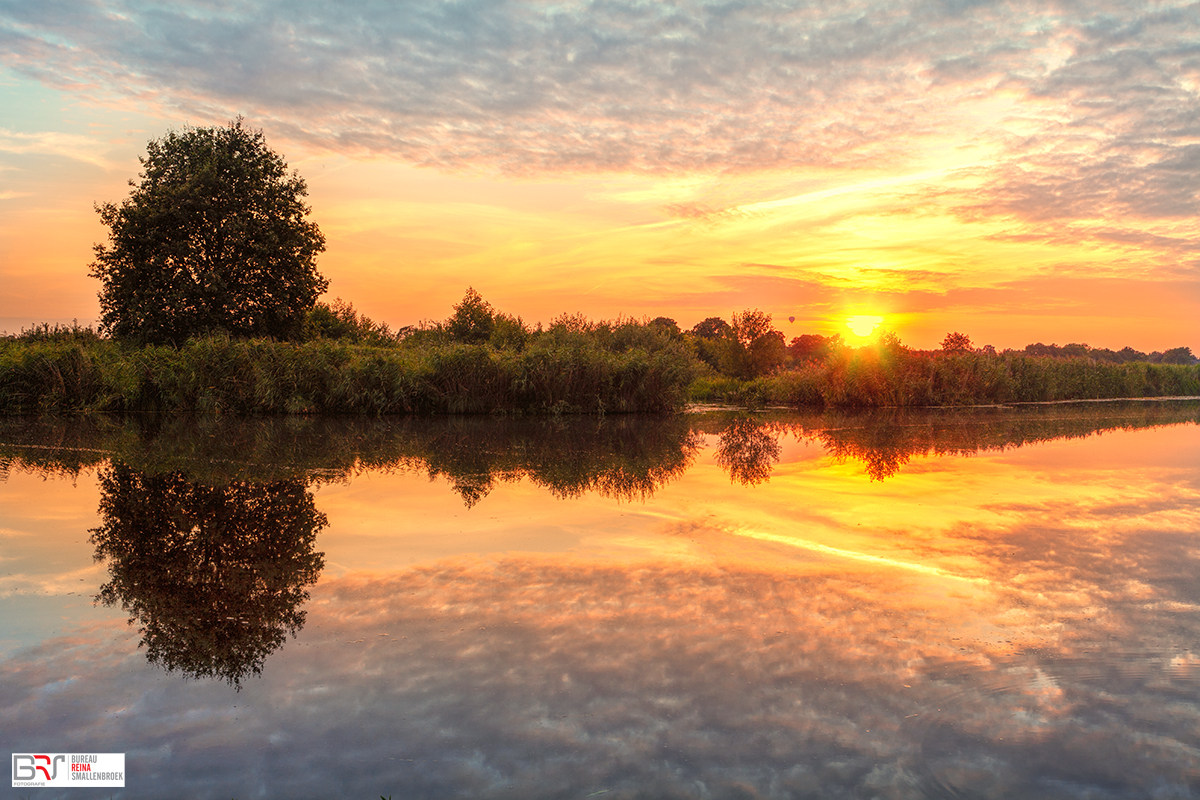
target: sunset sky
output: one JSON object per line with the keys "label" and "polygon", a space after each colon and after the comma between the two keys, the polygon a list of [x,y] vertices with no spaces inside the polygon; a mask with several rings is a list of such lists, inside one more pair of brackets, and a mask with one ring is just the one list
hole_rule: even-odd
{"label": "sunset sky", "polygon": [[446,317],[470,285],[497,307],[533,322],[576,311],[602,318],[669,315],[686,328],[704,318],[760,307],[785,334],[850,332],[847,316],[877,316],[908,345],[933,348],[952,329],[1003,349],[1038,341],[1153,350],[1200,343],[1200,6],[1194,3],[1000,3],[941,0],[870,2],[513,2],[336,3],[232,0],[126,1],[0,0],[0,328],[12,332],[35,321],[96,320],[98,282],[86,276],[92,245],[106,238],[92,204],[123,199],[147,141],[187,125],[220,125],[240,114],[307,179],[314,219],[328,238],[319,265],[335,296],[393,327]]}

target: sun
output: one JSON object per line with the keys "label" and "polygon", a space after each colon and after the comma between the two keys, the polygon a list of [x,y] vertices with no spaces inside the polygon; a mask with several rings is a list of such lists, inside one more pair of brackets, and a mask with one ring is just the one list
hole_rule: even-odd
{"label": "sun", "polygon": [[883,322],[883,317],[872,315],[860,315],[856,316],[851,316],[846,318],[846,325],[855,335],[863,337],[868,336]]}

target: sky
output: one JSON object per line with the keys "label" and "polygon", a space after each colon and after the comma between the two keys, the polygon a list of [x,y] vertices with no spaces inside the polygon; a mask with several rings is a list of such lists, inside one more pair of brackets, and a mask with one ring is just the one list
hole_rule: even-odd
{"label": "sky", "polygon": [[384,2],[0,0],[0,328],[12,332],[35,322],[95,321],[99,283],[87,275],[93,246],[107,239],[93,205],[126,198],[148,141],[188,126],[222,125],[241,114],[307,181],[313,219],[328,238],[319,266],[334,297],[393,327],[446,318],[470,285],[494,306],[532,323],[579,311],[594,318],[669,316],[685,327],[753,307],[769,313],[785,336],[840,333],[854,343],[847,316],[877,316],[908,345],[935,348],[950,330],[1003,349],[1037,342],[1151,350],[1200,345],[1200,6],[1185,2],[971,2],[967,0],[869,0],[865,2]]}

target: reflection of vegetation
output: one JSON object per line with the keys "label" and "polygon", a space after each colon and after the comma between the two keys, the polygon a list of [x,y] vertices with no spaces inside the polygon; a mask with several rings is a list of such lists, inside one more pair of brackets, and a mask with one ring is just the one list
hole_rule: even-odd
{"label": "reflection of vegetation", "polygon": [[1065,407],[1061,405],[1040,406],[1017,409],[975,409],[944,413],[916,410],[882,409],[855,415],[846,414],[827,417],[840,423],[813,433],[831,455],[862,461],[872,479],[882,480],[896,474],[914,456],[970,455],[981,451],[1009,449],[1051,440],[1080,438],[1110,430],[1130,430],[1184,422],[1200,422],[1200,403],[1110,403]]}
{"label": "reflection of vegetation", "polygon": [[767,426],[760,425],[757,421],[746,417],[735,417],[720,434],[716,456],[717,463],[729,471],[732,480],[739,481],[745,485],[752,485],[769,480],[772,467],[779,459],[781,450],[777,435]]}
{"label": "reflection of vegetation", "polygon": [[149,661],[193,677],[217,677],[237,686],[247,675],[260,673],[266,657],[303,626],[306,613],[298,607],[309,597],[305,588],[315,582],[323,566],[323,555],[314,551],[315,537],[327,523],[301,479],[258,483],[235,481],[216,486],[192,482],[176,471],[151,475],[116,462],[101,469],[101,526],[91,531],[97,559],[109,559],[110,578],[96,598],[108,605],[120,604],[138,624]]}
{"label": "reflection of vegetation", "polygon": [[95,418],[71,421],[52,418],[0,420],[0,470],[9,464],[42,470],[75,471],[115,457],[147,472],[178,471],[192,479],[215,484],[230,480],[270,481],[284,479],[339,480],[368,469],[410,469],[447,479],[470,506],[486,495],[497,482],[527,479],[563,498],[593,492],[623,500],[643,499],[690,466],[699,444],[686,416],[650,417],[622,416],[601,418],[518,419],[477,417],[365,419],[357,418],[275,418],[233,421],[217,418],[127,419]]}
{"label": "reflection of vegetation", "polygon": [[674,418],[652,420],[623,418],[600,423],[583,421],[553,422],[506,420],[458,419],[438,425],[405,424],[410,455],[405,460],[410,467],[426,471],[432,477],[445,475],[469,507],[487,494],[498,479],[504,481],[526,478],[559,497],[574,497],[590,492],[623,500],[646,499],[660,486],[683,474],[692,462],[698,445],[685,420]]}
{"label": "reflection of vegetation", "polygon": [[[1129,430],[1189,422],[1200,424],[1200,403],[1193,401],[1160,401],[956,409],[882,409],[805,414],[770,412],[731,422],[729,413],[717,412],[694,416],[693,427],[702,432],[718,435],[718,461],[730,471],[733,478],[743,480],[743,463],[759,466],[758,480],[765,480],[776,457],[764,448],[758,450],[762,457],[754,460],[754,446],[743,447],[740,443],[788,435],[818,441],[830,455],[840,459],[851,458],[863,462],[870,478],[881,480],[894,475],[914,456],[967,455],[986,450],[999,450],[1063,438],[1079,438],[1110,430]],[[755,426],[756,435],[744,430],[744,426]],[[740,454],[743,461],[738,463],[732,455]]]}
{"label": "reflection of vegetation", "polygon": [[666,417],[526,419],[469,417],[369,419],[277,418],[232,421],[219,418],[173,418],[166,420],[92,418],[83,420],[33,418],[0,420],[0,474],[11,467],[70,473],[116,458],[148,473],[179,472],[190,480],[217,485],[228,481],[341,480],[365,470],[409,469],[446,479],[470,506],[482,499],[499,482],[527,479],[562,498],[593,492],[623,500],[643,499],[687,470],[698,450],[700,433],[717,436],[718,460],[738,482],[754,483],[766,479],[779,452],[776,440],[783,433],[819,442],[835,457],[862,460],[873,479],[892,476],[914,455],[965,454],[1105,431],[1200,421],[1200,402],[1161,401],[930,410],[884,409],[816,413],[768,412],[749,417],[713,412]]}
{"label": "reflection of vegetation", "polygon": [[832,455],[842,458],[850,457],[863,461],[871,478],[881,480],[896,474],[913,456],[967,455],[986,450],[1000,450],[1058,439],[1080,438],[1108,430],[1130,430],[1200,418],[1195,403],[1187,410],[1164,404],[1113,405],[1108,408],[1063,409],[1060,405],[1018,411],[986,410],[955,414],[905,413],[899,409],[882,410],[857,417],[847,417],[847,427],[819,433],[818,438]]}

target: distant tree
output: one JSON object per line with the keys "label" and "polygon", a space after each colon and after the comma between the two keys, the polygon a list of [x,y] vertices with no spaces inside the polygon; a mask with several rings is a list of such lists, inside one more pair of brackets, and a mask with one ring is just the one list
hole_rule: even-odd
{"label": "distant tree", "polygon": [[1061,355],[1069,357],[1086,357],[1090,355],[1090,347],[1085,343],[1069,343],[1060,348]]}
{"label": "distant tree", "polygon": [[1147,359],[1147,354],[1136,350],[1128,346],[1117,352],[1120,362],[1137,361],[1143,361]]}
{"label": "distant tree", "polygon": [[787,352],[783,334],[772,327],[770,315],[755,309],[735,314],[728,333],[724,338],[718,356],[719,368],[727,374],[748,380],[766,374],[782,365]]}
{"label": "distant tree", "polygon": [[1051,357],[1058,356],[1060,348],[1054,343],[1048,345],[1038,342],[1039,343],[1027,345],[1024,349],[1025,354],[1033,356],[1047,356]]}
{"label": "distant tree", "polygon": [[841,337],[838,333],[828,337],[815,334],[805,334],[793,338],[788,346],[788,354],[797,361],[820,361],[825,359],[843,342]]}
{"label": "distant tree", "polygon": [[730,325],[722,319],[718,317],[710,317],[697,324],[692,328],[691,333],[696,337],[709,340],[723,338],[730,330]]}
{"label": "distant tree", "polygon": [[337,298],[331,303],[318,302],[307,314],[304,324],[303,335],[304,340],[321,339],[335,339],[371,345],[386,345],[395,343],[395,336],[386,323],[376,323],[368,317],[356,312],[352,304]]}
{"label": "distant tree", "polygon": [[305,315],[328,284],[315,268],[315,256],[324,250],[324,238],[315,223],[307,221],[306,184],[266,143],[262,132],[245,127],[241,117],[223,128],[189,128],[149,142],[139,182],[129,181],[134,190],[119,206],[108,202],[96,208],[109,232],[109,245],[97,245],[89,273],[100,280],[101,327],[110,334],[155,343],[179,343],[194,335],[220,330],[238,336],[270,336],[287,340],[301,336]]}
{"label": "distant tree", "polygon": [[773,332],[772,319],[770,315],[755,309],[744,311],[734,315],[731,327],[733,336],[744,345],[748,347],[755,342]]}
{"label": "distant tree", "polygon": [[469,287],[462,301],[454,307],[455,312],[446,323],[447,330],[456,342],[475,344],[486,342],[491,336],[495,326],[495,316],[493,308],[474,289]]}
{"label": "distant tree", "polygon": [[944,352],[968,352],[972,350],[972,344],[969,336],[958,332],[953,332],[947,334],[941,345]]}
{"label": "distant tree", "polygon": [[1159,363],[1170,364],[1191,364],[1196,362],[1196,358],[1189,347],[1178,347],[1166,351],[1162,353]]}
{"label": "distant tree", "polygon": [[678,337],[683,334],[675,320],[664,316],[660,316],[655,318],[648,323],[649,327],[656,328],[664,332],[673,337]]}
{"label": "distant tree", "polygon": [[520,317],[498,312],[493,315],[493,329],[489,341],[492,346],[500,349],[521,351],[533,335]]}
{"label": "distant tree", "polygon": [[897,333],[891,330],[883,328],[878,328],[875,334],[875,340],[880,351],[884,352],[894,357],[902,354],[908,350],[902,343]]}

